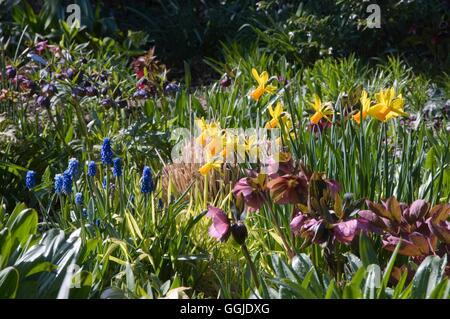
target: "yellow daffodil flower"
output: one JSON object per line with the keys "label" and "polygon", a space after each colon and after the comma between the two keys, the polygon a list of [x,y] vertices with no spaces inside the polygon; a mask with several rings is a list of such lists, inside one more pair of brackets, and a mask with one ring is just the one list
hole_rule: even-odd
{"label": "yellow daffodil flower", "polygon": [[275,128],[279,126],[279,118],[282,116],[283,112],[283,107],[281,103],[279,102],[278,101],[274,109],[271,104],[268,108],[269,114],[271,115],[272,119],[266,124],[266,128]]}
{"label": "yellow daffodil flower", "polygon": [[213,136],[211,139],[211,141],[206,145],[207,156],[212,157],[216,156],[218,153],[222,151],[223,147],[223,143],[222,138],[217,136]]}
{"label": "yellow daffodil flower", "polygon": [[[235,160],[235,156],[239,156],[239,154],[245,154],[245,152],[242,145],[240,145],[239,140],[239,136],[235,134],[228,134],[224,137],[223,142],[223,148],[221,154],[222,158],[226,159],[227,161],[231,159],[231,160]],[[233,156],[233,153],[237,155]]]}
{"label": "yellow daffodil flower", "polygon": [[208,138],[206,133],[204,132],[203,132],[196,138],[196,142],[202,147],[206,147],[205,146],[207,142],[207,138]]}
{"label": "yellow daffodil flower", "polygon": [[195,122],[197,126],[201,131],[201,132],[205,131],[208,127],[208,125],[204,119],[202,117],[201,119],[197,118],[195,121]]}
{"label": "yellow daffodil flower", "polygon": [[408,114],[404,112],[403,108],[404,106],[404,100],[401,94],[396,97],[395,91],[393,87],[385,90],[382,90],[375,95],[376,100],[377,104],[369,108],[367,113],[371,116],[381,121],[386,121],[392,118],[400,116],[408,116]]}
{"label": "yellow daffodil flower", "polygon": [[354,115],[353,114],[353,119],[359,124],[361,123],[361,119],[363,120],[367,117],[371,102],[370,98],[368,98],[368,94],[364,89],[363,91],[360,99],[361,107],[361,111]]}
{"label": "yellow daffodil flower", "polygon": [[276,87],[272,85],[267,85],[268,80],[269,78],[269,74],[265,71],[260,74],[259,75],[257,71],[254,67],[252,70],[252,74],[258,84],[258,87],[250,93],[251,98],[255,100],[255,101],[259,101],[260,97],[265,93],[273,94],[276,90]]}
{"label": "yellow daffodil flower", "polygon": [[201,167],[199,168],[199,172],[203,175],[208,175],[210,171],[215,169],[216,170],[220,170],[221,166],[221,163],[214,161],[210,161],[206,163]]}
{"label": "yellow daffodil flower", "polygon": [[208,144],[210,140],[218,135],[220,131],[220,128],[218,124],[214,122],[208,124],[204,119],[196,119],[196,123],[198,127],[200,130],[200,135],[196,138],[196,142],[201,146],[204,147]]}
{"label": "yellow daffodil flower", "polygon": [[246,136],[244,144],[245,150],[245,151],[248,155],[250,158],[255,159],[260,157],[260,152],[261,152],[258,138],[256,134],[252,135]]}
{"label": "yellow daffodil flower", "polygon": [[330,116],[333,114],[333,110],[330,102],[324,103],[323,106],[319,96],[315,94],[314,97],[314,103],[310,102],[311,105],[315,111],[314,115],[311,116],[310,119],[313,124],[318,124],[321,119],[324,118],[328,121],[331,122]]}

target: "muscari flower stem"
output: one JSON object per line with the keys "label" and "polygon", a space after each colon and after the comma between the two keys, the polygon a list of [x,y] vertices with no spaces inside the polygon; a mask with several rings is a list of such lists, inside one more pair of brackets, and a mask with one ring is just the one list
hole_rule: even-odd
{"label": "muscari flower stem", "polygon": [[257,273],[256,268],[250,255],[247,247],[245,243],[241,245],[241,249],[244,256],[249,266],[251,271],[252,277],[254,281],[256,288],[259,289],[259,282]]}
{"label": "muscari flower stem", "polygon": [[63,220],[64,227],[66,227],[68,226],[66,212],[65,214],[65,209],[64,196],[61,194],[57,195],[59,196],[60,204],[61,216],[62,222]]}
{"label": "muscari flower stem", "polygon": [[109,191],[110,185],[109,170],[107,165],[106,168],[106,181],[105,190],[106,194],[105,203],[105,212],[107,220],[110,221],[109,203]]}

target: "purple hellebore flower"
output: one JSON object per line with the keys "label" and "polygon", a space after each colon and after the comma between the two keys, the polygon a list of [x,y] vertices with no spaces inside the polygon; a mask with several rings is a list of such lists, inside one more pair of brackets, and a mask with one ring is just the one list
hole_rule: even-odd
{"label": "purple hellebore flower", "polygon": [[378,229],[378,233],[383,234],[383,247],[388,250],[393,251],[398,243],[401,242],[399,254],[416,258],[421,258],[431,254],[435,254],[438,244],[438,239],[445,244],[450,242],[450,225],[447,220],[450,213],[450,204],[437,205],[431,208],[430,204],[423,200],[417,200],[410,205],[399,203],[395,197],[391,197],[380,204],[367,201],[368,210],[364,210],[359,212],[360,217],[368,221],[371,227]]}
{"label": "purple hellebore flower", "polygon": [[210,236],[216,238],[218,241],[223,242],[227,240],[230,234],[231,229],[230,225],[230,221],[225,213],[221,209],[208,205],[208,212],[206,216],[210,217],[212,220],[212,224],[210,227],[208,232]]}
{"label": "purple hellebore flower", "polygon": [[241,178],[235,185],[233,189],[233,194],[237,197],[242,196],[249,211],[257,211],[262,205],[265,201],[264,191],[265,189],[265,179],[266,179],[264,174],[257,174],[251,170],[249,173],[250,177]]}
{"label": "purple hellebore flower", "polygon": [[312,218],[305,222],[305,223],[302,228],[302,237],[304,237],[311,241],[313,243],[320,244],[326,241],[326,236],[324,236],[325,232],[325,224],[323,220],[319,220]]}
{"label": "purple hellebore flower", "polygon": [[267,183],[267,187],[269,188],[271,196],[274,202],[278,204],[290,204],[305,203],[307,202],[308,188],[308,182],[305,176],[301,175],[285,174],[287,175],[280,176],[273,179]]}
{"label": "purple hellebore flower", "polygon": [[300,234],[301,227],[304,225],[307,219],[307,216],[303,214],[299,213],[300,214],[295,215],[290,224],[290,228],[293,234],[297,236],[301,235]]}
{"label": "purple hellebore flower", "polygon": [[271,179],[273,179],[279,176],[290,174],[294,173],[294,165],[293,161],[292,156],[290,153],[282,152],[278,154],[278,160],[273,157],[269,158],[268,163],[268,174]]}
{"label": "purple hellebore flower", "polygon": [[325,230],[326,232],[324,220],[320,219],[310,218],[305,214],[299,213],[295,215],[290,224],[290,227],[293,234],[304,238],[310,243],[320,244],[326,241]]}
{"label": "purple hellebore flower", "polygon": [[361,218],[359,219],[354,219],[342,222],[335,224],[332,230],[334,237],[340,242],[346,244],[350,244],[353,240],[355,236],[360,234],[363,231],[369,231],[369,221]]}
{"label": "purple hellebore flower", "polygon": [[326,179],[325,181],[327,185],[329,190],[331,193],[333,197],[341,191],[341,187],[339,183],[337,181],[330,179]]}

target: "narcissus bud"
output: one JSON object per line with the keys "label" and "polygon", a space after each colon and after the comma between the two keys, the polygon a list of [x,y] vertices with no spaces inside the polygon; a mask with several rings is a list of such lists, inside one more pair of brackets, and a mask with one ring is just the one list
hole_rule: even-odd
{"label": "narcissus bud", "polygon": [[238,221],[238,222],[233,224],[231,227],[231,233],[233,237],[233,238],[239,245],[243,245],[248,235],[248,232],[246,227],[242,221]]}

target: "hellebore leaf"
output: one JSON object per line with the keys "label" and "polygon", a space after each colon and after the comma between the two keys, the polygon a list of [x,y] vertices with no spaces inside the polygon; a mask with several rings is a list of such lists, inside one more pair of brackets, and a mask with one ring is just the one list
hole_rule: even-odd
{"label": "hellebore leaf", "polygon": [[415,232],[411,234],[410,233],[409,237],[414,244],[415,245],[418,247],[422,254],[427,255],[430,251],[428,242],[427,238],[423,235],[417,232]]}
{"label": "hellebore leaf", "polygon": [[409,208],[409,213],[408,220],[411,224],[412,223],[424,217],[427,213],[430,207],[430,205],[425,201],[420,199],[415,201],[411,204]]}
{"label": "hellebore leaf", "polygon": [[443,221],[446,221],[448,217],[450,214],[450,205],[448,204],[444,205],[437,205],[432,208],[430,212],[431,219],[433,223],[439,223]]}
{"label": "hellebore leaf", "polygon": [[382,217],[389,219],[392,219],[390,212],[387,210],[386,209],[383,205],[369,201],[366,201],[367,204],[370,210],[377,215],[377,216]]}
{"label": "hellebore leaf", "polygon": [[402,222],[401,221],[402,211],[399,203],[395,197],[391,197],[387,200],[387,204],[386,202],[389,211],[393,219],[398,223]]}
{"label": "hellebore leaf", "polygon": [[297,275],[298,275],[303,281],[309,270],[313,268],[314,266],[311,260],[306,254],[302,253],[295,256],[294,257],[292,261],[292,266]]}

